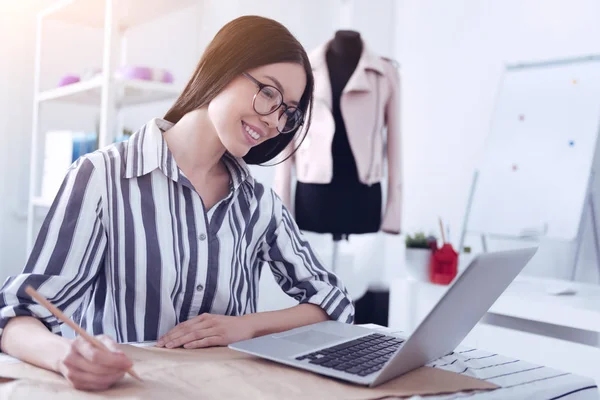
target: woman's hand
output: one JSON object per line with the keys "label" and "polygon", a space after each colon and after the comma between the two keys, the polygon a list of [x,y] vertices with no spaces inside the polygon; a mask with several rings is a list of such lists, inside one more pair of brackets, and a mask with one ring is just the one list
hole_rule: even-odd
{"label": "woman's hand", "polygon": [[187,321],[181,323],[159,338],[157,347],[176,348],[182,346],[187,349],[191,349],[218,346],[225,346],[235,342],[252,338],[254,335],[254,330],[251,325],[249,320],[241,316],[228,316],[209,314],[205,313]]}
{"label": "woman's hand", "polygon": [[106,390],[122,378],[127,370],[132,367],[132,362],[125,354],[118,350],[115,342],[107,336],[103,335],[96,337],[101,341],[111,350],[106,350],[98,349],[81,337],[78,337],[71,342],[67,352],[59,361],[56,370],[64,376],[74,388],[81,390]]}

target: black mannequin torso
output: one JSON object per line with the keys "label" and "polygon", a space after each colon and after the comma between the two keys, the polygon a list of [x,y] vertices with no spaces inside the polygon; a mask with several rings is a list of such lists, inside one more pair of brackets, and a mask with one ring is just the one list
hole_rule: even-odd
{"label": "black mannequin torso", "polygon": [[333,181],[357,182],[358,180],[356,164],[350,146],[347,135],[346,128],[341,112],[340,103],[342,92],[355,70],[362,54],[363,44],[359,33],[352,31],[338,31],[330,44],[326,54],[326,59],[330,78],[332,101],[332,113],[335,121],[336,131],[334,136],[332,145],[333,167]]}

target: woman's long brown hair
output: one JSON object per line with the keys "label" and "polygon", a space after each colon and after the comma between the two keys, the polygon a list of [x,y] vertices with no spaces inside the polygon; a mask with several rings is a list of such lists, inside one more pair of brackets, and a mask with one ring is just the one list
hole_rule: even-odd
{"label": "woman's long brown hair", "polygon": [[247,70],[273,63],[290,62],[302,65],[306,73],[307,83],[298,106],[307,118],[302,127],[293,132],[279,135],[251,149],[244,159],[248,164],[262,164],[274,158],[284,150],[300,130],[307,131],[310,123],[314,85],[312,70],[306,51],[296,38],[280,23],[271,19],[257,16],[242,16],[230,22],[220,29],[203,54],[192,76],[182,93],[163,118],[175,124],[187,113],[207,105],[235,78]]}

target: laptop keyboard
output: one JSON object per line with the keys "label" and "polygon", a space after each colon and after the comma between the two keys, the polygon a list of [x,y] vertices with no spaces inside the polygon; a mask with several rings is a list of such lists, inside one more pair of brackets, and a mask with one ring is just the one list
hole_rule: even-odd
{"label": "laptop keyboard", "polygon": [[298,361],[306,360],[310,363],[360,376],[366,376],[381,369],[398,348],[404,340],[394,337],[376,333],[370,335],[297,357]]}

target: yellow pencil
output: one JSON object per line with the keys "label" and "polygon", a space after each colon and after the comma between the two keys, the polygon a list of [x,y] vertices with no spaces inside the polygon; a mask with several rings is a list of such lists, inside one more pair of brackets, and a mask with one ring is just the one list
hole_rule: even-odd
{"label": "yellow pencil", "polygon": [[[65,323],[95,347],[99,349],[110,351],[101,341],[90,335],[65,315],[34,289],[30,286],[27,286],[25,290],[27,294],[28,294],[47,309],[60,320]],[[142,381],[142,379],[130,368],[127,372],[137,380]]]}
{"label": "yellow pencil", "polygon": [[444,245],[446,242],[446,238],[444,232],[444,227],[442,221],[442,220],[439,216],[438,218],[440,227],[442,242]]}

